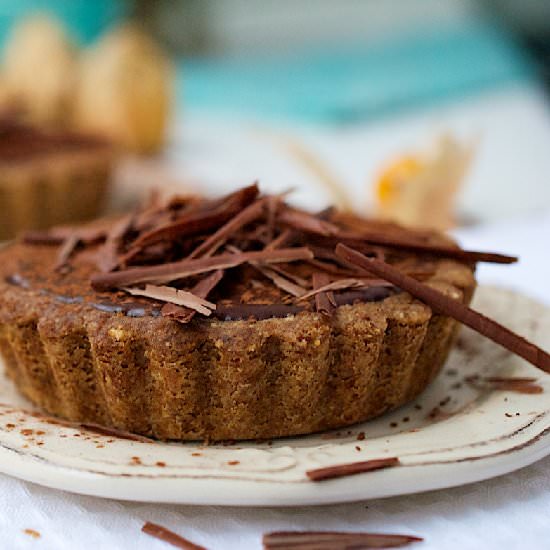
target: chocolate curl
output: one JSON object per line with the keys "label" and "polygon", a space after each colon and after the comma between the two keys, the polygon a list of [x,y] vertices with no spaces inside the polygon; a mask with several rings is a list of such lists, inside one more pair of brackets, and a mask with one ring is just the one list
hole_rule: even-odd
{"label": "chocolate curl", "polygon": [[134,217],[131,213],[123,217],[115,223],[114,223],[112,228],[107,234],[105,242],[97,252],[97,264],[100,270],[104,272],[109,272],[115,269],[119,264],[119,259],[118,254],[119,248],[126,234],[132,226]]}
{"label": "chocolate curl", "polygon": [[142,248],[150,244],[164,240],[169,240],[199,233],[219,226],[237,214],[255,200],[259,192],[258,187],[254,185],[243,188],[219,201],[215,202],[210,208],[199,209],[183,215],[176,221],[156,228],[140,235],[132,245],[132,248]]}
{"label": "chocolate curl", "polygon": [[[335,309],[336,303],[334,299],[334,295],[332,291],[320,290],[315,296],[315,301],[316,311],[327,315],[331,315]],[[330,278],[326,273],[320,272],[315,272],[312,276],[312,285],[314,290],[318,290],[330,284]]]}
{"label": "chocolate curl", "polygon": [[310,259],[314,256],[307,247],[297,248],[244,252],[237,254],[227,254],[206,258],[187,260],[145,267],[137,267],[110,273],[96,274],[91,277],[92,287],[97,290],[103,290],[147,282],[157,283],[166,282],[220,269],[225,269],[235,267],[247,262],[263,262],[268,263],[287,262]]}
{"label": "chocolate curl", "polygon": [[212,310],[216,309],[216,304],[209,302],[186,290],[180,290],[176,288],[168,286],[161,286],[146,284],[145,289],[133,288],[124,288],[122,289],[132,295],[142,296],[161,301],[183,306],[195,310],[205,316],[209,316]]}
{"label": "chocolate curl", "polygon": [[485,252],[464,250],[458,247],[443,246],[420,243],[414,240],[402,237],[362,231],[357,233],[346,231],[338,231],[336,235],[337,241],[348,241],[348,244],[359,243],[364,244],[364,243],[406,250],[413,252],[433,254],[439,256],[454,258],[461,261],[469,263],[483,262],[503,264],[510,264],[518,261],[518,257],[489,252]]}
{"label": "chocolate curl", "polygon": [[199,257],[206,253],[213,254],[217,248],[222,245],[225,240],[238,230],[259,218],[263,214],[266,198],[257,200],[257,201],[251,204],[211,235],[188,256],[189,259]]}
{"label": "chocolate curl", "polygon": [[461,302],[453,299],[434,289],[400,272],[389,264],[373,258],[369,258],[341,243],[336,246],[336,254],[367,271],[376,275],[390,282],[424,302],[438,313],[449,316],[483,335],[542,370],[550,374],[550,355],[546,352],[532,343],[491,319],[465,305]]}
{"label": "chocolate curl", "polygon": [[[214,289],[224,276],[224,270],[217,270],[200,280],[191,290],[193,294],[205,300],[213,289]],[[173,319],[183,324],[189,323],[196,314],[196,310],[177,305],[170,303],[166,303],[161,310],[162,316]]]}
{"label": "chocolate curl", "polygon": [[78,245],[80,239],[77,233],[75,233],[67,238],[59,250],[54,268],[57,271],[61,270],[66,267],[69,259]]}
{"label": "chocolate curl", "polygon": [[423,541],[421,537],[406,535],[373,533],[315,531],[305,532],[293,531],[267,533],[263,537],[264,550],[347,550],[377,548],[375,549],[404,547],[412,543]]}
{"label": "chocolate curl", "polygon": [[163,541],[177,548],[184,550],[207,550],[205,547],[197,545],[164,527],[147,521],[142,527],[141,531],[153,537]]}
{"label": "chocolate curl", "polygon": [[316,469],[310,470],[306,472],[307,477],[312,481],[320,481],[364,473],[396,466],[400,464],[398,457],[389,457],[387,458],[377,459],[343,464]]}

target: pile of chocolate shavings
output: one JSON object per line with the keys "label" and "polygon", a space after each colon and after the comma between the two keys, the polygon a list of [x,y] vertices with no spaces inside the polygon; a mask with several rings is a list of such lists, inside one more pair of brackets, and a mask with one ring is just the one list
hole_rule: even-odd
{"label": "pile of chocolate shavings", "polygon": [[261,195],[255,183],[217,200],[178,195],[164,202],[155,196],[144,207],[113,222],[101,222],[80,228],[58,227],[46,232],[29,232],[23,237],[26,243],[59,245],[55,269],[61,272],[68,269],[76,254],[94,263],[98,271],[91,276],[91,285],[95,291],[121,291],[165,303],[160,314],[186,324],[198,313],[206,318],[214,313],[217,318],[265,318],[297,313],[306,310],[331,315],[340,304],[382,299],[397,289],[385,280],[367,274],[356,266],[335,254],[335,246],[339,243],[348,244],[365,255],[390,263],[408,275],[421,280],[431,277],[435,269],[434,259],[446,257],[469,263],[484,261],[511,263],[515,258],[495,254],[465,251],[455,245],[439,245],[433,233],[407,230],[392,224],[366,220],[329,210],[314,214],[289,206],[282,195]]}

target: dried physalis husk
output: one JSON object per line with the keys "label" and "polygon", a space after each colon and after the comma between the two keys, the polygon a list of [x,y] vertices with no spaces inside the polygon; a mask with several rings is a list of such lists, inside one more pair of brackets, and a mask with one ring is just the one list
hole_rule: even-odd
{"label": "dried physalis husk", "polygon": [[163,145],[171,101],[172,72],[170,63],[159,47],[144,33],[135,27],[127,25],[118,28],[104,36],[98,44],[84,55],[81,65],[77,92],[76,125],[85,130],[102,134],[128,150],[143,153],[155,152]]}
{"label": "dried physalis husk", "polygon": [[23,20],[14,30],[6,45],[3,70],[3,81],[5,100],[11,107],[15,106],[31,121],[39,125],[52,126],[67,126],[74,101],[74,87],[76,71],[76,51],[67,36],[63,27],[56,21],[45,16],[33,16]]}
{"label": "dried physalis husk", "polygon": [[378,218],[391,220],[410,227],[427,227],[439,230],[445,230],[455,225],[454,209],[456,196],[472,160],[474,146],[460,143],[450,136],[444,135],[439,140],[433,154],[403,156],[388,166],[382,173],[377,181],[375,190],[376,212]]}

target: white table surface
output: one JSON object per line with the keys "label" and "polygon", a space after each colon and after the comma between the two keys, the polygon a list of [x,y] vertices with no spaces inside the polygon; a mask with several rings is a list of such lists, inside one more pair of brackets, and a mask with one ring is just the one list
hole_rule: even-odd
{"label": "white table surface", "polygon": [[[423,536],[426,542],[413,546],[419,550],[438,549],[529,549],[550,548],[550,457],[525,469],[499,478],[462,487],[417,495],[333,506],[285,509],[256,509],[159,505],[119,502],[75,495],[45,488],[0,475],[0,549],[19,549],[129,549],[133,550],[170,548],[165,544],[139,532],[144,521],[157,522],[210,549],[261,549],[261,533],[273,530],[303,529],[358,530],[405,533]],[[465,246],[519,253],[523,261],[513,267],[480,266],[479,278],[482,283],[495,283],[515,288],[550,305],[550,261],[548,255],[550,236],[550,211],[548,207],[550,163],[550,124],[546,125],[533,121],[537,138],[544,136],[545,157],[541,152],[541,144],[531,147],[521,146],[521,159],[500,158],[499,172],[524,173],[529,168],[535,180],[527,194],[537,193],[546,180],[546,190],[537,196],[530,196],[514,210],[509,198],[500,202],[497,209],[486,216],[487,224],[455,232]],[[530,103],[521,106],[516,102],[515,109],[524,114],[530,112],[532,121],[542,106]],[[198,172],[199,161],[193,164],[188,153],[185,164],[191,173]],[[472,189],[472,193],[480,199],[490,200],[489,191]],[[42,533],[38,540],[22,532],[28,527]],[[237,183],[238,170],[234,170],[227,179]],[[223,167],[223,163],[216,170],[210,168],[213,181]],[[480,215],[491,207],[486,205],[473,213]],[[540,165],[532,166],[532,159],[537,158]],[[488,176],[496,168],[486,167]]]}

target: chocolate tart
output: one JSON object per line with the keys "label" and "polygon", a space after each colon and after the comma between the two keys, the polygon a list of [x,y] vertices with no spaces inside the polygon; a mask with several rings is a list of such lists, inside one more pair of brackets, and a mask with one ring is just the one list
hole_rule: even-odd
{"label": "chocolate tart", "polygon": [[176,198],[165,204],[154,203],[121,220],[31,234],[0,251],[0,348],[9,376],[25,396],[47,412],[72,421],[100,424],[162,439],[183,440],[215,440],[269,438],[317,432],[361,422],[407,403],[425,389],[443,365],[457,331],[457,323],[398,289],[343,262],[333,252],[335,242],[349,242],[460,302],[470,302],[475,286],[473,260],[446,237],[436,233],[415,231],[328,211],[314,215],[287,206],[281,197],[261,196],[254,185],[218,200]]}
{"label": "chocolate tart", "polygon": [[23,229],[42,229],[56,224],[81,222],[96,217],[104,199],[111,170],[113,154],[107,143],[96,138],[66,133],[48,133],[4,117],[0,122],[0,241],[12,238]]}

